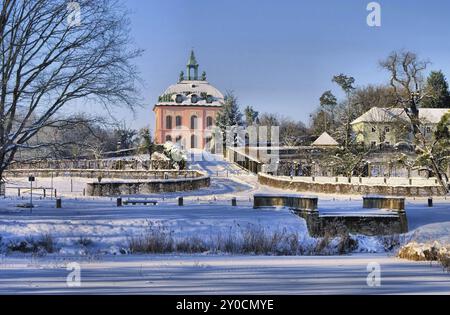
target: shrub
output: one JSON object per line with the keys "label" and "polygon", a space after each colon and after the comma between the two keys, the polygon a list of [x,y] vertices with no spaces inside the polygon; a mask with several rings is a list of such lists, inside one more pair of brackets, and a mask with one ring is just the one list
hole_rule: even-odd
{"label": "shrub", "polygon": [[[148,229],[141,235],[128,238],[128,249],[130,253],[144,253],[149,254],[156,253],[160,254],[169,253],[189,253],[189,254],[210,252],[215,253],[241,254],[262,255],[281,255],[288,256],[308,254],[313,255],[319,254],[324,255],[348,253],[357,247],[357,241],[352,238],[348,232],[342,225],[336,224],[330,226],[330,229],[323,238],[319,239],[315,244],[310,242],[306,244],[300,239],[298,233],[292,233],[285,229],[272,231],[267,229],[260,225],[255,225],[249,224],[244,227],[237,225],[238,229],[232,228],[226,233],[220,233],[213,236],[208,242],[196,236],[180,240],[173,238],[173,232],[169,232],[168,229],[151,223]],[[337,230],[341,235],[335,236]]]}
{"label": "shrub", "polygon": [[450,271],[450,252],[448,247],[442,245],[435,241],[433,244],[420,244],[415,242],[411,242],[400,249],[398,253],[398,257],[401,258],[416,261],[436,261],[441,264],[445,271]]}
{"label": "shrub", "polygon": [[22,241],[16,242],[10,242],[7,246],[8,250],[12,252],[17,252],[39,254],[52,253],[56,252],[57,248],[55,240],[51,234],[43,234],[37,239],[30,237]]}
{"label": "shrub", "polygon": [[45,252],[50,253],[54,253],[56,250],[56,243],[52,235],[50,234],[43,234],[37,242],[38,248],[41,248],[45,250]]}
{"label": "shrub", "polygon": [[237,238],[236,233],[233,233],[231,229],[230,229],[229,233],[224,237],[222,234],[218,234],[215,240],[213,240],[213,246],[212,251],[215,252],[221,252],[234,254],[235,253],[239,253],[241,245],[238,239]]}
{"label": "shrub", "polygon": [[193,254],[194,253],[203,253],[209,251],[210,249],[204,242],[204,241],[197,237],[193,237],[185,240],[180,241],[176,243],[175,248],[176,252]]}
{"label": "shrub", "polygon": [[400,238],[398,234],[394,235],[390,235],[382,236],[379,238],[381,243],[386,251],[391,251],[399,247],[401,243],[400,240]]}
{"label": "shrub", "polygon": [[444,255],[443,254],[439,256],[438,260],[441,264],[445,271],[450,272],[450,254]]}
{"label": "shrub", "polygon": [[334,251],[330,247],[332,239],[337,241],[336,248],[337,254],[346,254],[351,252],[357,248],[358,244],[357,240],[351,237],[349,229],[340,221],[336,219],[336,220],[328,223],[324,228],[324,236],[317,245],[315,250],[317,254],[328,254]]}
{"label": "shrub", "polygon": [[131,237],[128,241],[128,247],[131,253],[169,253],[173,252],[174,248],[174,241],[171,233],[167,232],[167,231],[164,227],[151,225],[150,223],[148,231],[144,234],[137,237]]}
{"label": "shrub", "polygon": [[77,244],[84,247],[88,247],[93,245],[93,241],[89,238],[81,237],[76,241],[76,245]]}

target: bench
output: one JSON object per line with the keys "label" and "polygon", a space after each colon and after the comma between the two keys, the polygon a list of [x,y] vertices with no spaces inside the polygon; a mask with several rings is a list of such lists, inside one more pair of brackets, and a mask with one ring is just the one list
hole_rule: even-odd
{"label": "bench", "polygon": [[136,205],[140,205],[141,204],[145,206],[149,204],[151,204],[155,206],[158,204],[158,201],[154,200],[134,200],[130,199],[123,202],[124,205],[130,205],[130,204],[134,206]]}

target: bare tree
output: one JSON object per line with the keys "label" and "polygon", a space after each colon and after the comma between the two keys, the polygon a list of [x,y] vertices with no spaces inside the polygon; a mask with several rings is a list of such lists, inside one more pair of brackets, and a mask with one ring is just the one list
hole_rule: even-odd
{"label": "bare tree", "polygon": [[[64,108],[82,103],[95,101],[103,106],[122,105],[132,108],[137,103],[135,83],[137,78],[137,72],[131,61],[142,52],[130,48],[128,22],[121,3],[117,0],[78,0],[80,12],[74,11],[65,0],[2,0],[0,10],[0,56],[1,60],[0,113],[0,177],[11,162],[19,149],[28,149],[30,140],[43,128],[60,124],[57,114]],[[80,20],[73,19],[73,15],[80,13]]]}
{"label": "bare tree", "polygon": [[396,97],[396,105],[403,108],[410,121],[414,137],[414,142],[416,150],[419,155],[419,160],[425,161],[434,172],[445,191],[448,192],[448,188],[444,171],[440,167],[433,153],[433,146],[431,142],[427,140],[422,129],[422,125],[419,114],[419,105],[426,96],[423,80],[423,73],[426,69],[429,63],[428,61],[419,60],[416,54],[408,51],[392,52],[387,59],[379,64],[391,74],[390,85]]}

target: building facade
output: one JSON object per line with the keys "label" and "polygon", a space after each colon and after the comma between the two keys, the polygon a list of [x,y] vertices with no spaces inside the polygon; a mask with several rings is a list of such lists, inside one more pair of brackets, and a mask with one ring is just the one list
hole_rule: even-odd
{"label": "building facade", "polygon": [[[376,108],[374,107],[359,117],[351,123],[354,135],[358,143],[362,144],[366,147],[372,147],[374,148],[382,146],[391,147],[398,146],[402,144],[411,144],[413,138],[410,121],[404,109],[398,108]],[[450,111],[450,109],[443,109],[421,108],[419,111],[419,118],[421,122],[422,132],[427,139],[431,140],[438,124],[444,115]]]}
{"label": "building facade", "polygon": [[206,74],[204,71],[199,77],[199,65],[196,60],[193,50],[187,63],[186,74],[182,71],[179,78],[178,83],[171,86],[159,97],[158,101],[153,110],[156,118],[155,131],[155,140],[159,145],[169,141],[180,144],[183,148],[190,149],[204,149],[212,144],[212,132],[215,126],[216,114],[222,109],[224,102],[224,95],[207,81]]}

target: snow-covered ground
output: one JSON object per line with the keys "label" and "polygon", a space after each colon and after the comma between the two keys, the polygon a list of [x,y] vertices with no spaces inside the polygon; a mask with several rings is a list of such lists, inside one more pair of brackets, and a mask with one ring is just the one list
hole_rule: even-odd
{"label": "snow-covered ground", "polygon": [[[77,178],[38,178],[35,187],[55,187],[63,200],[63,209],[55,209],[55,200],[41,198],[39,189],[35,190],[34,202],[36,206],[33,210],[17,208],[18,204],[28,203],[29,194],[25,188],[19,198],[15,187],[28,187],[27,178],[8,180],[7,198],[0,200],[0,235],[4,244],[50,233],[58,243],[57,253],[39,258],[20,254],[3,253],[0,262],[0,293],[174,293],[198,294],[203,293],[287,293],[450,293],[449,277],[436,266],[432,268],[425,264],[402,261],[389,257],[376,238],[359,237],[360,245],[357,251],[367,253],[341,257],[253,257],[205,255],[157,256],[122,255],[130,238],[145,233],[150,224],[165,226],[178,239],[195,236],[206,240],[250,226],[259,226],[270,232],[284,230],[298,234],[303,243],[313,243],[317,241],[308,236],[306,222],[286,209],[253,209],[251,197],[256,193],[289,193],[281,190],[259,185],[256,176],[246,173],[234,165],[220,159],[216,161],[193,162],[191,168],[204,171],[212,176],[211,187],[185,193],[155,194],[136,197],[159,200],[158,206],[128,206],[117,209],[114,198],[97,198],[83,197],[82,191],[89,179]],[[435,207],[427,208],[425,199],[407,200],[407,213],[411,232],[404,238],[423,242],[437,240],[450,242],[450,200],[435,198]],[[369,211],[362,209],[362,198],[353,196],[332,196],[319,194],[319,206],[321,213],[383,213],[379,210]],[[68,289],[65,283],[66,271],[65,264],[72,261],[81,262],[84,281],[81,289]],[[370,289],[366,284],[368,262],[379,262],[382,266],[384,283],[380,289]],[[176,201],[177,196],[184,196],[186,206],[178,207]],[[80,238],[88,239],[94,242],[89,246],[79,245]],[[231,197],[238,197],[238,207],[231,207]]]}
{"label": "snow-covered ground", "polygon": [[[118,209],[113,198],[94,198],[64,199],[62,209],[55,209],[55,200],[35,200],[34,210],[17,208],[18,205],[27,201],[15,198],[0,199],[0,233],[3,243],[22,240],[28,237],[38,237],[44,234],[50,234],[56,239],[61,247],[61,253],[83,253],[84,247],[73,245],[81,238],[89,238],[95,243],[94,249],[103,253],[116,253],[127,244],[128,238],[145,234],[151,224],[162,226],[170,230],[175,238],[180,239],[195,236],[208,240],[240,230],[249,226],[261,227],[270,232],[285,230],[290,233],[296,233],[306,242],[310,241],[305,221],[286,209],[253,209],[252,204],[248,198],[238,196],[238,207],[232,207],[230,199],[220,195],[207,195],[198,193],[186,198],[184,207],[178,207],[175,198],[168,196],[156,206],[126,206]],[[418,241],[448,240],[450,228],[450,203],[445,201],[435,203],[435,207],[427,208],[424,201],[412,201],[407,203],[407,211],[412,238]],[[339,213],[384,213],[376,210],[367,211],[361,208],[362,201],[353,198],[345,200],[319,199],[319,207],[322,214]],[[373,241],[357,251],[378,252],[384,250]],[[364,238],[363,242],[368,242],[369,238]]]}
{"label": "snow-covered ground", "polygon": [[[365,255],[329,257],[273,257],[231,256],[131,256],[103,257],[98,260],[58,259],[31,259],[17,258],[0,261],[0,294],[158,294],[181,295],[224,294],[228,295],[241,294],[418,294],[450,294],[450,275],[444,273],[440,267],[426,263],[409,262],[382,255]],[[80,287],[69,287],[66,282],[67,276],[74,270],[67,270],[67,265],[74,261],[80,264]],[[381,287],[367,286],[368,264],[378,263],[380,267]]]}
{"label": "snow-covered ground", "polygon": [[54,202],[50,201],[37,201],[32,213],[28,210],[18,210],[15,206],[18,202],[14,200],[0,200],[0,234],[3,238],[4,243],[21,240],[29,236],[38,237],[43,234],[51,234],[61,246],[61,254],[70,254],[83,253],[85,247],[74,244],[81,238],[88,238],[94,242],[91,252],[118,253],[121,248],[126,248],[129,237],[144,235],[148,230],[150,224],[164,227],[170,231],[175,239],[183,239],[195,236],[207,240],[212,240],[222,235],[224,236],[251,225],[261,227],[269,231],[281,231],[285,229],[289,232],[293,232],[308,238],[305,221],[290,213],[287,209],[274,210],[254,210],[249,204],[234,208],[230,204],[224,205],[222,201],[200,202],[194,200],[186,202],[184,207],[178,207],[174,201],[168,200],[157,206],[127,206],[120,208],[115,207],[115,200],[64,200],[63,209],[55,209]]}

